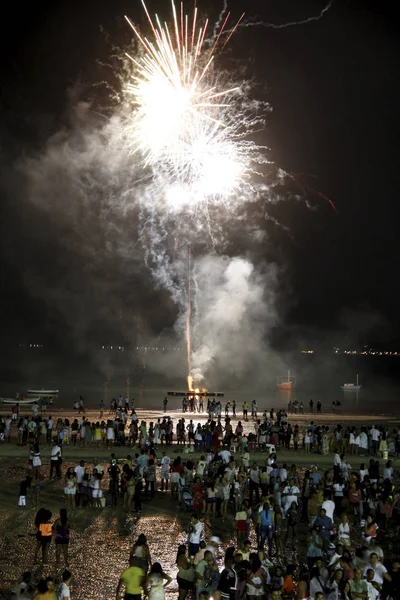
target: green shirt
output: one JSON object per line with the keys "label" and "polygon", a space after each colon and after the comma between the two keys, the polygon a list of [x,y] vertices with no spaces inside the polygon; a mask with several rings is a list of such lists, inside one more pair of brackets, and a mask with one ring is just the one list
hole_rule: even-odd
{"label": "green shirt", "polygon": [[125,592],[134,595],[141,595],[142,591],[142,584],[145,573],[143,569],[136,566],[132,566],[123,571],[120,577],[121,581],[125,584]]}
{"label": "green shirt", "polygon": [[350,580],[350,586],[351,592],[360,593],[364,593],[368,594],[368,589],[367,582],[364,580],[360,580],[358,583],[354,580]]}

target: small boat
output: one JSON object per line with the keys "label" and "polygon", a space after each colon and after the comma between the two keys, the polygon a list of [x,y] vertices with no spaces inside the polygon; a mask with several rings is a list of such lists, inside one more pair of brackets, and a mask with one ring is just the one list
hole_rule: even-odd
{"label": "small boat", "polygon": [[359,378],[357,373],[356,380],[356,384],[352,383],[345,383],[342,387],[341,385],[341,390],[345,392],[356,392],[360,391],[361,387],[361,386],[359,383]]}
{"label": "small boat", "polygon": [[59,394],[59,390],[39,389],[28,389],[27,391],[27,395],[30,396],[41,396],[41,397],[58,396]]}
{"label": "small boat", "polygon": [[20,404],[26,405],[30,404],[39,403],[40,399],[39,395],[34,397],[30,397],[29,399],[11,398],[4,397],[0,398],[0,403],[5,404],[22,405]]}
{"label": "small boat", "polygon": [[295,377],[291,377],[291,373],[289,370],[288,373],[287,378],[283,377],[278,377],[277,384],[277,388],[280,390],[291,390],[294,385],[295,381]]}

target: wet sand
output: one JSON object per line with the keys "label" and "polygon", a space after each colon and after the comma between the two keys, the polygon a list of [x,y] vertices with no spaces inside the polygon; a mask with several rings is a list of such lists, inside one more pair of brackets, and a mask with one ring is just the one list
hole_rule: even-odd
{"label": "wet sand", "polygon": [[[153,560],[158,560],[172,577],[176,576],[175,560],[177,545],[185,542],[190,513],[182,511],[168,493],[158,492],[154,498],[143,502],[143,513],[138,520],[133,514],[127,515],[120,504],[117,508],[91,509],[76,509],[70,516],[73,526],[70,545],[70,569],[73,574],[73,600],[114,599],[119,575],[128,564],[129,550],[139,533],[147,534]],[[0,446],[0,472],[2,483],[0,495],[0,592],[9,589],[24,570],[31,570],[35,577],[51,575],[59,577],[64,565],[56,566],[54,543],[49,554],[49,565],[33,564],[35,541],[35,529],[33,523],[36,507],[18,508],[19,482],[24,478],[28,465],[28,450],[24,447],[18,447],[14,439],[13,443]],[[69,466],[75,466],[81,458],[87,460],[89,469],[95,458],[107,469],[112,450],[121,460],[128,454],[133,455],[135,450],[124,447],[104,448],[65,446],[63,450],[63,474]],[[41,448],[43,468],[46,478],[42,483],[39,504],[53,511],[53,519],[65,504],[63,493],[63,481],[48,480],[50,447],[43,444]],[[288,420],[301,426],[313,420],[333,427],[336,423],[362,425],[386,423],[391,429],[400,422],[394,418],[377,418],[327,414],[315,415],[291,415]],[[321,469],[332,467],[332,455],[306,454],[291,450],[278,452],[279,462],[295,463],[302,472],[309,464],[317,463]],[[225,519],[206,520],[206,532],[221,537],[224,547],[232,541],[234,529],[233,514]],[[149,422],[163,416],[163,412],[137,409],[138,417]],[[73,418],[77,417],[76,412],[52,409],[52,416]],[[186,422],[192,417],[195,423],[202,422],[207,418],[207,414],[185,413]],[[176,598],[177,586],[175,579],[167,589],[167,599]],[[366,458],[351,455],[350,462],[354,469]],[[174,445],[167,450],[172,459],[183,452]],[[88,420],[99,420],[99,411],[87,411]],[[253,456],[260,463],[265,460],[265,454],[258,453]],[[174,420],[182,416],[181,412],[169,411]],[[246,431],[253,430],[254,424],[250,421],[245,424]],[[395,459],[394,464],[396,471],[400,465],[400,461]],[[106,479],[102,485],[104,491],[108,487]]]}

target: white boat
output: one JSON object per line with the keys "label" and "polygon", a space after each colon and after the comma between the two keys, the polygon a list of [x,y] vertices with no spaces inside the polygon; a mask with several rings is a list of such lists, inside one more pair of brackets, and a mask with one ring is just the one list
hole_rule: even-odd
{"label": "white boat", "polygon": [[0,398],[0,403],[5,404],[19,405],[39,403],[41,397],[37,396],[22,399],[18,398]]}
{"label": "white boat", "polygon": [[345,392],[356,392],[360,391],[361,387],[361,386],[359,383],[359,378],[357,373],[356,380],[356,384],[354,383],[345,383],[342,387],[341,385],[341,390]]}
{"label": "white boat", "polygon": [[27,390],[27,394],[30,398],[30,396],[40,396],[42,397],[47,396],[45,397],[54,396],[58,396],[59,394],[59,390],[57,390],[51,389],[53,390],[45,389],[29,389]]}

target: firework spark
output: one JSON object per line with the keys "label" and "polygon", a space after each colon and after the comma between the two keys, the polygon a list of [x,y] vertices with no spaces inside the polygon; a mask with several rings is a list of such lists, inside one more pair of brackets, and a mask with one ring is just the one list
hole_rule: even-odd
{"label": "firework spark", "polygon": [[[152,34],[150,39],[141,34],[136,26],[126,17],[140,47],[140,54],[135,58],[129,55],[133,68],[130,80],[126,87],[133,109],[124,131],[130,152],[139,156],[144,168],[148,168],[162,181],[165,203],[174,208],[190,205],[197,206],[203,202],[223,202],[242,187],[249,184],[250,174],[254,164],[260,162],[260,149],[250,138],[250,133],[260,126],[260,118],[254,116],[254,104],[245,107],[243,86],[231,85],[214,67],[216,53],[225,46],[243,18],[243,14],[232,29],[226,30],[230,17],[228,13],[217,31],[208,39],[208,20],[201,25],[196,7],[191,18],[182,11],[178,13],[172,0],[172,25],[162,24],[158,16],[152,18],[142,0]],[[261,162],[267,162],[264,155]]]}

